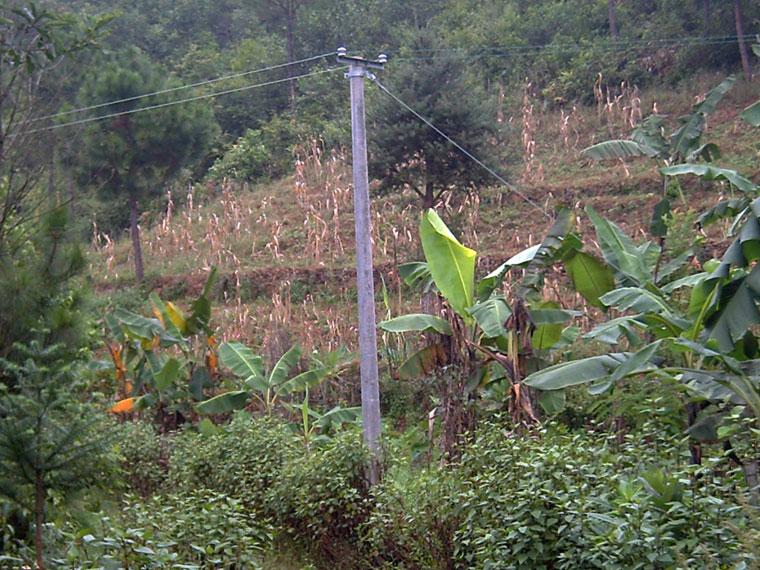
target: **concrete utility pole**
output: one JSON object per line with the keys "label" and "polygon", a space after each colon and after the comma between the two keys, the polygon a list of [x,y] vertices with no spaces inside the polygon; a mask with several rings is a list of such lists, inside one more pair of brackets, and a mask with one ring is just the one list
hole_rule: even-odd
{"label": "concrete utility pole", "polygon": [[361,392],[364,440],[371,454],[370,471],[370,483],[375,485],[380,479],[381,431],[375,305],[370,225],[370,203],[368,185],[367,151],[365,121],[364,78],[372,75],[367,69],[382,69],[387,57],[381,54],[376,62],[348,55],[345,47],[337,49],[337,62],[350,65],[349,71],[346,75],[350,82],[352,137],[352,159],[354,194],[359,333]]}

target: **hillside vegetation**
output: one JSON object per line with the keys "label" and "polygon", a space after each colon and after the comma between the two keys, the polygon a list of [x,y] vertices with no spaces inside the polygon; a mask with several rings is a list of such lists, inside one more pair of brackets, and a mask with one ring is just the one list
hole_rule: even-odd
{"label": "hillside vegetation", "polygon": [[[576,0],[451,0],[439,1],[231,0],[13,0],[0,5],[0,568],[141,569],[686,569],[754,569],[760,562],[760,5],[746,0]],[[356,278],[349,92],[337,47],[354,56],[389,57],[383,69],[365,78],[376,318],[358,319],[357,304],[373,305]]]}

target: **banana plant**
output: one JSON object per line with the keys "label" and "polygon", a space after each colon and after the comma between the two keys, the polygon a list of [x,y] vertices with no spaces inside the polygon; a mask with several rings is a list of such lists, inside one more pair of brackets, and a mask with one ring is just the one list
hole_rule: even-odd
{"label": "banana plant", "polygon": [[193,400],[201,400],[205,389],[209,388],[216,373],[216,343],[213,330],[210,325],[211,311],[211,290],[216,278],[215,268],[210,274],[200,295],[191,305],[188,316],[172,302],[163,302],[155,292],[149,296],[153,317],[147,317],[119,307],[104,319],[110,336],[105,343],[111,357],[109,369],[113,371],[119,393],[123,397],[110,410],[115,413],[128,413],[157,405],[160,421],[164,423],[190,412],[189,403]]}
{"label": "banana plant", "polygon": [[665,116],[655,114],[648,116],[641,125],[633,130],[630,139],[615,139],[595,144],[583,150],[581,155],[594,160],[625,159],[636,157],[646,157],[659,159],[670,165],[679,162],[690,162],[700,158],[709,162],[720,156],[717,146],[713,143],[701,144],[701,138],[705,128],[707,116],[713,112],[726,94],[734,86],[735,78],[730,75],[706,94],[704,100],[694,106],[689,114],[679,118],[679,127],[666,138],[664,134]]}
{"label": "banana plant", "polygon": [[[220,394],[196,405],[196,410],[203,415],[222,414],[245,408],[255,401],[263,406],[267,415],[271,415],[277,403],[299,420],[289,424],[292,431],[303,439],[306,449],[310,449],[313,442],[327,437],[330,432],[348,423],[355,423],[361,415],[361,407],[347,408],[336,406],[326,412],[322,413],[310,407],[310,390],[328,378],[338,376],[347,365],[347,353],[343,351],[332,352],[320,358],[313,357],[313,368],[291,377],[290,373],[300,360],[301,350],[297,345],[290,348],[278,361],[268,373],[264,372],[263,359],[253,353],[251,349],[238,342],[226,342],[219,347],[220,363],[242,381],[245,388]],[[300,403],[295,396],[304,393]]]}
{"label": "banana plant", "polygon": [[[615,225],[592,215],[599,243],[606,261],[615,268],[617,288],[600,296],[601,304],[624,314],[599,325],[585,335],[586,339],[599,341],[614,347],[626,344],[631,350],[615,350],[586,358],[557,364],[533,373],[526,378],[524,384],[549,393],[578,385],[587,385],[590,393],[599,394],[611,389],[618,382],[641,375],[678,381],[693,396],[710,403],[690,431],[693,436],[711,440],[718,440],[721,422],[738,407],[749,419],[749,436],[758,439],[757,422],[760,418],[760,351],[755,331],[760,321],[760,199],[755,199],[735,238],[721,259],[705,264],[705,271],[669,281],[653,272],[654,253],[648,244],[637,245]],[[748,484],[752,490],[757,487],[757,452],[743,463]],[[688,306],[682,303],[683,291],[689,291]]]}
{"label": "banana plant", "polygon": [[326,412],[321,413],[309,406],[309,390],[307,386],[304,391],[303,401],[299,404],[284,402],[284,406],[300,420],[289,424],[291,431],[302,439],[306,450],[310,451],[313,444],[322,441],[328,441],[330,433],[346,424],[355,424],[361,420],[361,407],[351,407],[347,408],[336,406]]}
{"label": "banana plant", "polygon": [[[710,163],[720,157],[719,148],[713,143],[702,143],[702,136],[705,129],[707,116],[712,113],[735,83],[735,77],[729,76],[706,94],[704,100],[694,106],[689,114],[679,118],[679,127],[668,136],[665,135],[666,117],[656,114],[650,115],[637,127],[633,130],[629,139],[614,139],[595,144],[583,150],[580,155],[593,160],[624,160],[637,157],[648,157],[662,162],[666,168],[679,163],[694,163],[700,160]],[[664,238],[667,232],[666,218],[671,213],[671,193],[667,183],[667,178],[663,177],[663,196],[654,211],[649,231],[656,237]],[[674,188],[680,192],[680,186]]]}
{"label": "banana plant", "polygon": [[[426,261],[402,265],[401,273],[407,282],[439,292],[451,309],[443,315],[410,314],[383,321],[378,326],[385,331],[395,333],[435,333],[432,341],[408,358],[399,368],[399,377],[403,379],[444,371],[449,366],[458,366],[460,374],[447,374],[448,378],[465,378],[461,386],[448,386],[444,393],[467,399],[472,388],[507,378],[509,384],[510,408],[515,421],[523,423],[536,421],[536,413],[528,391],[522,389],[522,379],[526,373],[527,358],[535,350],[545,352],[561,342],[568,322],[578,315],[542,298],[543,275],[547,268],[559,261],[564,262],[578,291],[591,303],[599,303],[599,297],[614,286],[611,271],[596,257],[582,250],[580,239],[571,230],[575,219],[571,211],[562,210],[543,242],[513,256],[484,278],[475,281],[476,252],[459,242],[434,210],[423,213],[420,225],[420,235]],[[526,270],[518,296],[511,304],[499,291],[507,274],[517,268]],[[442,405],[445,422],[452,403],[444,401]]]}
{"label": "banana plant", "polygon": [[297,345],[292,346],[275,364],[270,371],[265,372],[262,357],[254,354],[251,349],[238,342],[225,342],[219,348],[220,363],[243,382],[244,389],[224,392],[196,405],[196,411],[202,414],[221,414],[245,408],[253,401],[260,403],[264,408],[267,415],[271,415],[275,405],[281,397],[297,392],[301,392],[320,383],[331,370],[325,366],[318,366],[290,378],[290,372],[299,362],[301,355],[301,348]]}

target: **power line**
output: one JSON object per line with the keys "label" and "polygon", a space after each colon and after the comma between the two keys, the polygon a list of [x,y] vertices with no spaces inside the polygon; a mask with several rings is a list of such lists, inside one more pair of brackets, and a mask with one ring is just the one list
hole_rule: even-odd
{"label": "power line", "polygon": [[445,139],[451,144],[501,182],[507,189],[515,194],[539,211],[546,217],[551,219],[551,216],[544,209],[496,172],[463,147],[431,122],[390,91],[383,85],[379,81],[372,73],[367,75],[378,87],[382,91]]}
{"label": "power line", "polygon": [[[226,75],[190,84],[173,87],[138,95],[70,110],[31,119],[30,122],[35,122],[74,114],[118,104],[155,96],[203,86],[226,80],[243,77],[317,60],[334,54],[334,52],[327,53],[305,58],[291,62],[282,63],[258,69]],[[294,78],[286,78],[289,80]]]}
{"label": "power line", "polygon": [[342,67],[337,67],[312,72],[287,78],[284,78],[263,83],[255,84],[227,90],[153,105],[125,111],[112,113],[95,117],[91,117],[23,132],[17,134],[31,134],[39,132],[54,130],[66,127],[84,124],[105,119],[123,116],[145,111],[153,110],[196,101],[267,86],[318,75],[336,71],[342,69]]}

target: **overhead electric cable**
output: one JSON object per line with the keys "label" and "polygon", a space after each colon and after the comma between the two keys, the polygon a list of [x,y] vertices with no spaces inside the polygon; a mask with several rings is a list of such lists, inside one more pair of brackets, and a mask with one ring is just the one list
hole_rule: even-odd
{"label": "overhead electric cable", "polygon": [[201,100],[267,86],[341,70],[344,67],[335,67],[286,78],[279,79],[208,94],[153,105],[94,117],[90,117],[69,122],[35,129],[17,134],[31,134],[39,132],[54,130],[70,126],[84,124],[105,119],[123,116],[145,111],[148,111]]}
{"label": "overhead electric cable", "polygon": [[[61,117],[122,103],[134,101],[155,96],[179,91],[203,86],[231,79],[238,78],[274,70],[321,59],[334,54],[332,51],[327,53],[314,56],[290,62],[282,63],[258,69],[231,74],[193,83],[169,88],[124,98],[91,105],[31,119],[30,122],[38,122],[44,120]],[[286,80],[295,79],[292,77]]]}
{"label": "overhead electric cable", "polygon": [[506,180],[494,170],[488,166],[422,115],[390,91],[372,74],[367,75],[379,89],[416,117],[441,136],[465,155],[488,172],[495,178],[504,185],[507,189],[521,198],[548,218],[551,218],[547,211]]}

